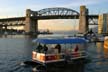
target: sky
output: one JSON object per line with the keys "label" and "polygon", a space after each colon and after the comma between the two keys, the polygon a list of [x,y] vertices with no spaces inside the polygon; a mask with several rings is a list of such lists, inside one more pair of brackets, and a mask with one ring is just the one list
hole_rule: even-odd
{"label": "sky", "polygon": [[[70,8],[79,12],[79,7],[82,5],[86,5],[86,6],[89,10],[89,14],[97,14],[108,13],[108,0],[0,0],[0,18],[5,18],[14,17],[21,16],[25,16],[25,11],[26,9],[30,9],[34,11],[37,11],[45,8],[60,7]],[[76,29],[78,28],[78,21],[77,24],[73,24],[71,23],[76,23],[71,20],[46,20],[44,21],[39,21],[39,28],[42,29],[46,28],[54,30],[73,30],[73,28]]]}

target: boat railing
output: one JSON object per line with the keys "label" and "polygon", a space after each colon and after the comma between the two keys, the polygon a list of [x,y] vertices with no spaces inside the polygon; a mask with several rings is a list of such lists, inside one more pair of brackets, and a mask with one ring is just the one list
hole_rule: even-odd
{"label": "boat railing", "polygon": [[[78,52],[64,53],[59,53],[51,54],[37,53],[35,57],[33,58],[36,60],[37,60],[44,62],[48,62],[46,61],[51,62],[50,61],[52,62],[53,61],[57,61],[61,60],[59,61],[64,60],[67,58],[72,60],[75,59],[83,58],[87,57],[87,53],[84,51],[78,51]],[[46,59],[47,59],[48,60],[46,60]]]}
{"label": "boat railing", "polygon": [[80,51],[76,52],[72,52],[66,55],[70,55],[68,56],[72,59],[84,58],[87,57],[87,53],[84,51]]}

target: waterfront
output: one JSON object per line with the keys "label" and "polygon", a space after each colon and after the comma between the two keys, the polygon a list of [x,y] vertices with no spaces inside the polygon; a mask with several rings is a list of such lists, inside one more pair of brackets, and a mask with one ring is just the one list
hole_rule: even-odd
{"label": "waterfront", "polygon": [[[35,69],[31,66],[22,65],[22,62],[31,60],[31,54],[33,46],[32,41],[34,39],[28,36],[20,35],[11,35],[13,36],[9,35],[11,36],[1,36],[0,39],[0,72],[34,72],[33,69]],[[92,61],[90,63],[84,64],[80,64],[76,65],[76,63],[74,67],[70,69],[71,68],[67,67],[66,68],[65,70],[61,69],[65,72],[107,72],[108,70],[108,50],[103,48],[103,43],[91,43],[87,44],[87,46],[89,48],[86,49],[89,54],[90,58]],[[57,70],[54,68],[51,72],[57,71],[55,72],[62,72],[58,70]],[[58,35],[50,35],[53,37],[58,36],[56,37],[61,37]],[[45,36],[48,37],[49,37],[49,35]],[[44,36],[40,36],[38,37],[42,37]],[[62,36],[63,38],[63,35]]]}

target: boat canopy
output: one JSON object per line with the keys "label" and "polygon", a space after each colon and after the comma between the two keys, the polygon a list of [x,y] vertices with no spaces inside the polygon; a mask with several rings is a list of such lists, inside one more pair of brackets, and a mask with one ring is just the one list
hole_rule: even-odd
{"label": "boat canopy", "polygon": [[36,43],[49,44],[67,44],[80,43],[86,43],[88,41],[86,39],[82,38],[64,38],[62,39],[37,39],[33,40],[34,44],[36,41]]}

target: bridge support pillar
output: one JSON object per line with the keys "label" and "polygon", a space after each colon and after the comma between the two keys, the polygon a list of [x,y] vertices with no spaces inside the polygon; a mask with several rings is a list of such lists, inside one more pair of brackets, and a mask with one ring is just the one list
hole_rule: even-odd
{"label": "bridge support pillar", "polygon": [[36,20],[31,18],[31,14],[32,14],[30,9],[28,9],[27,8],[26,13],[25,25],[25,29],[24,27],[26,33],[37,33],[38,29],[38,20]]}
{"label": "bridge support pillar", "polygon": [[88,12],[88,8],[87,10],[86,6],[80,6],[80,10],[79,23],[79,33],[82,33],[83,34],[88,31],[88,16],[87,18]]}

